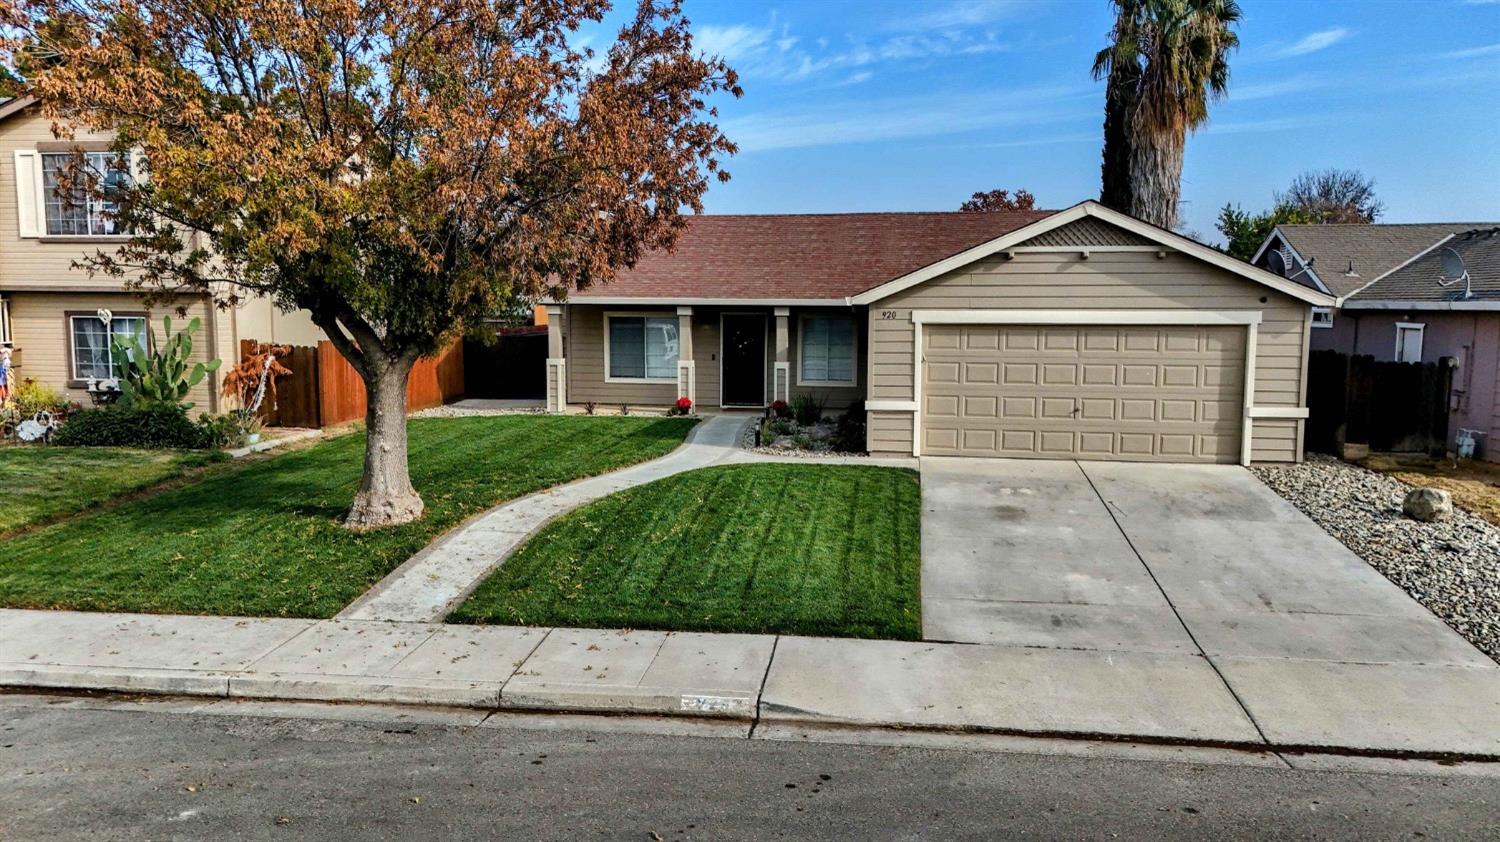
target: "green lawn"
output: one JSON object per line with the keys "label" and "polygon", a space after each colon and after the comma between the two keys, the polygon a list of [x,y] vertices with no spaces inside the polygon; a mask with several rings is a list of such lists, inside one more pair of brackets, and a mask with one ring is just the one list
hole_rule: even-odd
{"label": "green lawn", "polygon": [[217,454],[199,452],[159,451],[107,448],[12,446],[0,448],[0,535],[96,506],[115,497],[142,489],[181,475],[187,470],[217,460]]}
{"label": "green lawn", "polygon": [[458,622],[795,634],[904,639],[920,639],[920,492],[915,472],[874,467],[775,463],[708,468],[676,475],[596,501],[551,524],[492,575],[449,619]]}
{"label": "green lawn", "polygon": [[662,455],[679,446],[694,422],[689,419],[507,416],[411,420],[409,456],[413,480],[428,509],[420,522],[361,533],[348,532],[339,523],[357,488],[364,444],[362,433],[333,438],[310,448],[213,473],[204,480],[0,541],[0,606],[267,616],[329,617],[443,531],[475,512],[543,488]]}

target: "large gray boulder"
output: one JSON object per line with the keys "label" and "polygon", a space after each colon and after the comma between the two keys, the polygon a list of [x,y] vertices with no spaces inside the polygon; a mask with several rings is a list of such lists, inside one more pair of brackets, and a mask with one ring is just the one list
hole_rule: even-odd
{"label": "large gray boulder", "polygon": [[1419,521],[1430,522],[1449,519],[1452,515],[1453,509],[1450,493],[1434,488],[1415,488],[1406,494],[1403,501],[1402,510],[1406,516]]}

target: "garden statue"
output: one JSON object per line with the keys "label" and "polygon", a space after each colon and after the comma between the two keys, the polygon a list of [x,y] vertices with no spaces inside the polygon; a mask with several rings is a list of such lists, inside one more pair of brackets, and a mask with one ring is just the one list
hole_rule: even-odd
{"label": "garden statue", "polygon": [[39,410],[33,417],[22,421],[16,428],[16,435],[22,442],[32,442],[45,439],[57,426],[56,422],[51,413],[46,410]]}
{"label": "garden statue", "polygon": [[0,403],[6,402],[10,396],[10,389],[9,385],[12,365],[11,361],[12,355],[12,348],[0,348]]}

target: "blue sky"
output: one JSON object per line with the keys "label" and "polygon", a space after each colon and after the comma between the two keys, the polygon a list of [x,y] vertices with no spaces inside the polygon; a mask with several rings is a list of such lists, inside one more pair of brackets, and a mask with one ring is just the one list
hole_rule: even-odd
{"label": "blue sky", "polygon": [[[734,180],[710,189],[706,209],[718,213],[953,209],[974,190],[1029,188],[1047,208],[1097,196],[1103,88],[1088,73],[1112,23],[1108,0],[805,0],[783,4],[684,0],[700,47],[724,55],[742,75],[743,99],[720,102],[722,125],[742,151],[728,163]],[[1183,180],[1185,225],[1215,241],[1214,218],[1226,201],[1261,210],[1301,170],[1332,166],[1358,168],[1374,178],[1388,209],[1382,222],[1500,219],[1500,0],[1389,0],[1385,2],[1240,0],[1243,12],[1228,99],[1213,108],[1209,124],[1189,138]]]}

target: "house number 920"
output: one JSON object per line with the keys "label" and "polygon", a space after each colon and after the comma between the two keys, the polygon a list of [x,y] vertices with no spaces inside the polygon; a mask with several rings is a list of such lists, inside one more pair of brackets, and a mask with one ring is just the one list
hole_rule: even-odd
{"label": "house number 920", "polygon": [[897,311],[891,310],[883,310],[881,313],[881,320],[895,320],[897,317]]}

